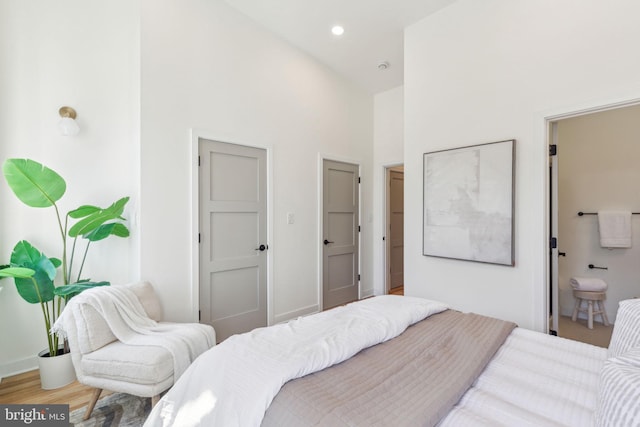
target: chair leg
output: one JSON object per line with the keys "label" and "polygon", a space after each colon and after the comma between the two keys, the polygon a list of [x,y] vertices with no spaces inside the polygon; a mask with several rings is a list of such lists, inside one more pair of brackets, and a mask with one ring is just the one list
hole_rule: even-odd
{"label": "chair leg", "polygon": [[97,401],[99,398],[102,391],[102,389],[96,388],[93,392],[91,400],[88,405],[85,415],[83,419],[85,421],[89,419]]}
{"label": "chair leg", "polygon": [[155,406],[158,402],[160,398],[160,396],[159,394],[157,395],[152,396],[151,401],[151,408],[155,407]]}

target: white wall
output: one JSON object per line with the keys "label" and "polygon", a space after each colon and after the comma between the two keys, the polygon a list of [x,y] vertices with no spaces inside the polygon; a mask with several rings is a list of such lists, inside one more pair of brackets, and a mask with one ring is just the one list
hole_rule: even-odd
{"label": "white wall", "polygon": [[[51,4],[42,0],[27,2],[0,1],[1,60],[0,153],[1,157],[30,157],[44,162],[65,176],[69,188],[63,200],[65,211],[82,202],[104,204],[126,194],[132,197],[128,213],[133,238],[123,241],[103,242],[93,248],[90,256],[103,262],[90,261],[86,272],[116,284],[141,278],[152,281],[159,290],[168,319],[192,320],[198,316],[193,307],[191,272],[191,198],[190,129],[201,129],[223,140],[269,147],[272,157],[271,283],[273,299],[270,321],[278,321],[319,309],[318,160],[321,155],[360,163],[363,182],[361,189],[361,284],[365,294],[372,289],[372,180],[373,98],[307,56],[258,27],[220,1],[118,1],[102,4],[68,0]],[[0,281],[0,375],[33,367],[35,353],[46,345],[38,308],[21,302],[11,281]],[[27,237],[52,256],[56,250],[49,212],[36,212],[21,205],[5,187],[0,192],[0,260],[8,260],[14,242]],[[76,108],[82,132],[75,138],[62,138],[56,129],[58,108],[64,104]],[[286,225],[286,212],[294,212],[296,224]]]}
{"label": "white wall", "polygon": [[[175,320],[192,320],[196,318],[191,271],[192,260],[191,209],[191,148],[190,129],[200,129],[223,141],[268,147],[272,156],[272,223],[269,254],[272,259],[271,283],[273,300],[271,322],[318,310],[318,264],[320,245],[318,230],[318,159],[320,154],[360,162],[362,178],[362,269],[362,289],[372,288],[371,248],[372,182],[373,99],[331,71],[264,30],[219,0],[161,1],[143,0],[142,5],[141,45],[142,70],[141,165],[141,256],[142,276],[157,286],[168,317]],[[286,225],[286,212],[295,213],[295,224]]]}
{"label": "white wall", "polygon": [[385,168],[402,164],[404,160],[404,87],[402,86],[374,95],[374,152],[373,157],[374,171],[373,208],[375,213],[373,224],[373,249],[374,253],[373,294],[380,295],[385,293],[385,242],[381,239],[387,235],[385,228],[386,192],[386,185]]}
{"label": "white wall", "polygon": [[[640,173],[640,106],[636,105],[562,120],[558,122],[557,129],[559,166],[558,171],[559,200],[558,205],[559,250],[567,254],[559,259],[559,301],[561,314],[571,316],[574,305],[574,300],[569,282],[570,277],[600,277],[609,284],[605,306],[610,321],[615,321],[619,300],[640,297],[639,278],[640,274],[640,215],[632,215],[633,247],[626,249],[608,249],[600,247],[597,216],[577,216],[578,211],[595,212],[602,210],[625,210],[640,212],[640,193],[638,187]],[[605,270],[587,268],[589,264],[609,268]]]}
{"label": "white wall", "polygon": [[[85,2],[77,0],[64,0],[53,3],[46,0],[0,1],[0,161],[13,157],[30,158],[42,162],[62,175],[67,183],[67,192],[58,204],[64,213],[83,204],[106,205],[125,195],[132,197],[126,214],[132,234],[130,239],[111,239],[92,245],[84,272],[91,278],[120,283],[138,278],[138,234],[135,211],[138,202],[139,162],[139,54],[138,31],[139,22],[137,1],[117,0],[110,2]],[[47,345],[40,306],[26,304],[18,295],[12,280],[0,280],[0,377],[35,366],[35,355]],[[50,256],[62,257],[54,211],[50,209],[42,210],[29,208],[19,202],[2,178],[0,182],[0,263],[8,262],[12,248],[20,239],[26,239]],[[80,133],[77,137],[63,137],[57,129],[58,109],[65,104],[77,110]]]}
{"label": "white wall", "polygon": [[[456,308],[512,320],[524,327],[543,330],[546,326],[547,190],[547,163],[544,118],[549,114],[558,114],[614,101],[640,97],[640,56],[636,55],[640,29],[636,18],[640,12],[640,3],[630,0],[599,1],[595,0],[540,1],[514,0],[461,0],[408,28],[405,33],[405,293],[448,301]],[[515,268],[422,256],[422,154],[426,152],[512,138],[517,140],[516,159]]]}

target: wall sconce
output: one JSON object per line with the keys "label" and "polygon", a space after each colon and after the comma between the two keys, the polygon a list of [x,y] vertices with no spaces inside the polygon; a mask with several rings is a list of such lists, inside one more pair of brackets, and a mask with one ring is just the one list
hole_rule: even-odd
{"label": "wall sconce", "polygon": [[76,112],[72,107],[64,106],[59,109],[59,115],[62,117],[58,125],[63,136],[74,136],[78,134],[80,130],[79,126],[75,120],[76,116]]}

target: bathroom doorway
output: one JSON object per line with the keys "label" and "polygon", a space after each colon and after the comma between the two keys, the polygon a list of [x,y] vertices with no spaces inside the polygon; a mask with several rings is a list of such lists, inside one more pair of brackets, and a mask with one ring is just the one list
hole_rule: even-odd
{"label": "bathroom doorway", "polygon": [[631,215],[632,244],[630,248],[609,249],[601,246],[597,212],[602,211],[619,211],[640,212],[640,167],[640,104],[570,116],[550,122],[550,218],[552,237],[556,238],[556,248],[550,251],[551,278],[550,301],[553,317],[549,328],[560,336],[607,347],[613,326],[604,326],[600,315],[594,317],[593,329],[587,328],[587,314],[580,312],[574,322],[572,317],[576,301],[570,281],[571,277],[601,279],[608,285],[604,305],[610,323],[615,322],[618,304],[621,300],[640,296],[640,288],[637,283],[640,269],[640,215]]}

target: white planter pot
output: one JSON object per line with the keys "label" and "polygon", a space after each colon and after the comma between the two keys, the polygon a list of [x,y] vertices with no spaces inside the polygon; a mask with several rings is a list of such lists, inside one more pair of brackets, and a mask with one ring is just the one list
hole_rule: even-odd
{"label": "white planter pot", "polygon": [[76,380],[76,376],[72,362],[71,353],[67,353],[60,356],[52,357],[48,357],[49,350],[47,348],[38,354],[38,361],[40,373],[41,387],[46,390],[59,388],[69,384]]}

